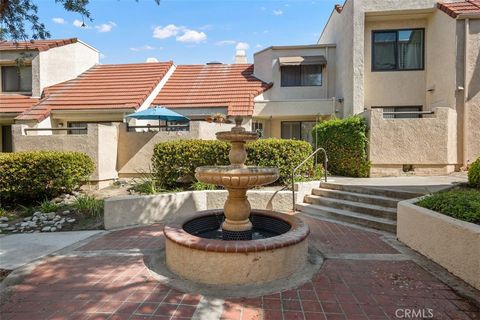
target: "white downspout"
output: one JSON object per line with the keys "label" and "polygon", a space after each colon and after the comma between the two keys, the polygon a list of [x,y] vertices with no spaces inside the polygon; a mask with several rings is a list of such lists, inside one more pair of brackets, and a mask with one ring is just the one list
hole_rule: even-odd
{"label": "white downspout", "polygon": [[469,18],[466,18],[464,24],[465,22],[464,30],[465,34],[464,39],[465,43],[464,48],[464,94],[463,127],[462,125],[463,133],[463,165],[466,167],[468,164],[468,151],[467,153],[468,145],[468,98],[469,94],[468,85],[468,69],[469,47],[469,25],[470,21]]}

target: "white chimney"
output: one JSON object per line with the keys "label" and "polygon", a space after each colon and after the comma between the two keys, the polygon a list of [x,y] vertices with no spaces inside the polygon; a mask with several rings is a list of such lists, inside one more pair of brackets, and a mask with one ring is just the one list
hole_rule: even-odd
{"label": "white chimney", "polygon": [[155,63],[159,62],[158,59],[157,59],[153,57],[149,57],[151,58],[147,58],[146,61],[148,63]]}
{"label": "white chimney", "polygon": [[235,64],[245,64],[249,62],[247,62],[246,51],[244,50],[236,50],[235,60]]}

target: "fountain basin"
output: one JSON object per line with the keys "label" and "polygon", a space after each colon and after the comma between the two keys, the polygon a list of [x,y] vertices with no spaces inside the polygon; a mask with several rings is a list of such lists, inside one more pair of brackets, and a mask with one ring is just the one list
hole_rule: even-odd
{"label": "fountain basin", "polygon": [[204,166],[196,169],[195,177],[199,181],[206,183],[222,186],[226,188],[233,188],[246,189],[269,184],[275,181],[279,178],[279,172],[277,168],[264,167],[232,166]]}
{"label": "fountain basin", "polygon": [[[170,270],[183,278],[196,282],[207,284],[257,284],[285,278],[304,267],[307,257],[309,228],[302,220],[294,216],[271,211],[257,210],[253,209],[251,219],[253,226],[254,240],[232,241],[227,241],[211,238],[212,232],[219,229],[222,222],[223,210],[210,210],[196,213],[193,217],[180,219],[164,228],[164,232],[166,239],[166,265]],[[256,233],[263,234],[257,237]]]}

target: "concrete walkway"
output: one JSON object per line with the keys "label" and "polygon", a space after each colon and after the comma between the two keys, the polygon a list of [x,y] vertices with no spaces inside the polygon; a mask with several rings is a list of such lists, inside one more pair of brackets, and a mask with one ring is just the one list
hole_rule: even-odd
{"label": "concrete walkway", "polygon": [[[405,318],[406,314],[422,312],[425,318],[440,319],[480,319],[479,307],[464,297],[480,302],[479,294],[451,275],[441,276],[426,259],[419,257],[396,241],[394,236],[310,217],[305,215],[301,217],[310,225],[309,243],[324,255],[325,261],[318,273],[302,285],[292,289],[260,296],[254,290],[243,298],[232,298],[221,296],[211,288],[201,292],[190,290],[182,291],[174,287],[169,279],[160,280],[151,273],[147,260],[164,248],[163,226],[158,224],[115,231],[66,249],[42,260],[14,272],[5,281],[15,277],[0,308],[1,320],[26,319],[189,319],[241,320],[264,319],[286,320],[301,319],[306,320],[355,319],[372,320]],[[211,272],[229,272],[219,269]]]}
{"label": "concrete walkway", "polygon": [[33,233],[6,235],[0,237],[0,268],[9,270],[13,270],[41,257],[45,256],[85,239],[105,231],[98,231],[79,231],[65,232],[43,233]]}
{"label": "concrete walkway", "polygon": [[463,183],[467,182],[467,177],[465,173],[461,174],[459,174],[444,176],[414,176],[392,177],[366,178],[353,178],[332,176],[328,178],[328,182],[349,185],[355,185],[396,190],[407,191],[419,193],[429,193],[438,191],[452,186],[459,183]]}

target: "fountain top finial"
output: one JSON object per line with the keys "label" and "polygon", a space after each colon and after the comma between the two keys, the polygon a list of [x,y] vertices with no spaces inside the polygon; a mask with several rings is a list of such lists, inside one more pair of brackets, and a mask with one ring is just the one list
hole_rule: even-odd
{"label": "fountain top finial", "polygon": [[242,127],[243,119],[243,117],[239,116],[235,116],[234,120],[235,122],[235,127],[232,128],[232,132],[244,132],[245,130],[246,129]]}

